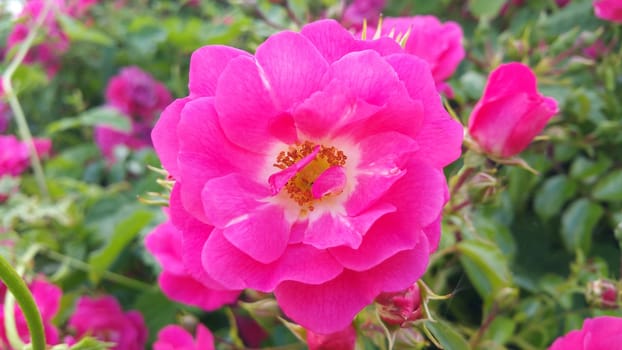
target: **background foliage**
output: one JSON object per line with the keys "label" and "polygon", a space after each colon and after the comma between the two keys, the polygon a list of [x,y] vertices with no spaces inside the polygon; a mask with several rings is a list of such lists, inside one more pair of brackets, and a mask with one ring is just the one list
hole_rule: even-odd
{"label": "background foliage", "polygon": [[[501,165],[471,151],[446,171],[453,196],[446,209],[441,246],[433,257],[424,281],[437,294],[452,294],[447,300],[429,301],[428,306],[436,322],[420,321],[415,328],[400,330],[396,348],[435,347],[418,332],[423,325],[448,349],[542,349],[568,330],[579,328],[585,317],[606,314],[622,316],[620,310],[602,310],[585,300],[586,287],[592,281],[605,278],[620,279],[620,242],[622,238],[622,75],[621,27],[595,18],[590,0],[573,0],[562,9],[553,1],[529,1],[498,14],[504,0],[440,1],[393,0],[384,11],[385,16],[430,14],[462,24],[467,56],[449,82],[454,87],[455,97],[445,102],[465,125],[491,70],[503,62],[518,61],[528,64],[537,73],[542,93],[557,98],[561,111],[549,124],[544,134],[521,156],[538,174],[511,165]],[[1,239],[15,241],[15,249],[0,247],[2,253],[14,261],[34,244],[40,247],[29,273],[43,273],[64,290],[62,308],[54,322],[61,327],[66,322],[78,296],[104,292],[115,295],[127,309],[137,309],[144,314],[152,342],[163,325],[192,319],[205,323],[216,335],[219,348],[243,348],[232,315],[254,316],[269,334],[261,345],[304,348],[282,321],[258,316],[276,312],[272,304],[249,303],[263,297],[247,293],[239,304],[209,314],[168,300],[157,288],[158,265],[143,247],[143,237],[165,218],[160,208],[143,202],[159,200],[161,175],[147,166],[160,167],[153,150],[132,151],[119,149],[116,164],[108,166],[93,142],[93,125],[100,122],[123,127],[116,113],[102,107],[106,83],[122,66],[137,65],[165,83],[175,97],[186,96],[189,56],[196,47],[213,44],[231,45],[251,52],[271,33],[325,16],[338,16],[341,6],[336,0],[310,1],[204,1],[196,8],[181,1],[103,1],[92,8],[85,20],[63,17],[62,26],[72,43],[55,78],[51,80],[38,65],[20,66],[13,83],[34,135],[52,138],[54,155],[43,164],[51,199],[41,197],[33,177],[27,173],[20,178],[20,191],[0,205]],[[361,349],[386,348],[384,336],[368,309],[356,319]],[[4,10],[0,17],[0,42],[4,42],[12,26],[11,14]],[[7,133],[15,133],[14,122]]]}

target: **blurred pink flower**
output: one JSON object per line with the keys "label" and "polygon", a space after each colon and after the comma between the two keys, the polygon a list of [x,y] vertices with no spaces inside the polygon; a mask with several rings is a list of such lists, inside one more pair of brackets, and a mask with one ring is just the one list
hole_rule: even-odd
{"label": "blurred pink flower", "polygon": [[583,325],[582,329],[572,331],[557,339],[549,348],[549,350],[622,350],[622,318],[609,316],[602,316],[589,319],[585,319]]}
{"label": "blurred pink flower", "polygon": [[315,333],[309,330],[307,332],[307,343],[309,350],[354,350],[356,342],[356,331],[352,325],[350,325],[342,330],[337,332],[325,335]]}
{"label": "blurred pink flower", "polygon": [[198,324],[196,332],[196,341],[190,333],[180,326],[176,325],[170,325],[163,328],[158,334],[157,339],[153,345],[153,350],[215,350],[213,337],[210,331],[206,327],[201,324]]}
{"label": "blurred pink flower", "polygon": [[570,3],[570,0],[555,0],[556,3],[558,7],[564,7]]}
{"label": "blurred pink flower", "polygon": [[333,20],[324,20],[305,25],[300,33],[286,31],[272,36],[258,47],[255,55],[226,46],[206,46],[195,51],[190,61],[189,96],[175,101],[164,111],[152,134],[157,152],[165,168],[176,181],[171,197],[170,210],[173,223],[182,233],[185,266],[206,285],[216,282],[230,290],[250,288],[265,292],[273,292],[284,313],[309,330],[325,334],[341,330],[351,323],[354,316],[381,292],[402,290],[413,284],[425,271],[430,254],[439,242],[441,209],[449,197],[442,168],[460,156],[463,129],[443,108],[427,63],[415,56],[406,54],[393,39],[359,40]]}
{"label": "blurred pink flower", "polygon": [[536,77],[529,67],[520,63],[509,63],[501,65],[490,74],[482,97],[473,110],[470,117],[468,128],[470,134],[484,152],[497,157],[511,157],[523,151],[531,142],[536,135],[542,131],[550,118],[558,112],[557,102],[553,98],[544,96],[538,93]]}
{"label": "blurred pink flower", "polygon": [[622,23],[622,1],[618,0],[595,0],[593,4],[596,16],[602,19],[612,21],[618,23]]}
{"label": "blurred pink flower", "polygon": [[10,122],[11,116],[11,109],[8,103],[4,102],[4,90],[1,82],[0,85],[0,133],[1,133],[5,132],[8,128]]}
{"label": "blurred pink flower", "polygon": [[67,12],[70,16],[78,18],[83,17],[89,10],[93,6],[97,4],[100,0],[67,0]]}
{"label": "blurred pink flower", "polygon": [[[12,135],[0,135],[0,177],[5,175],[18,176],[27,169],[30,164],[30,161],[27,143],[21,141]],[[35,138],[33,142],[38,155],[42,157],[49,155],[51,148],[51,141],[48,139],[39,139]]]}
{"label": "blurred pink flower", "polygon": [[[413,16],[415,17],[383,18],[381,35],[391,37],[398,41],[407,36],[404,48],[406,52],[421,58],[428,63],[439,91],[451,93],[451,88],[444,83],[454,72],[464,57],[465,51],[462,43],[463,39],[463,33],[459,24],[452,21],[442,23],[435,16]],[[373,37],[376,29],[368,28],[367,38]]]}
{"label": "blurred pink flower", "polygon": [[420,289],[416,283],[404,290],[399,292],[385,293],[380,294],[376,299],[377,307],[381,319],[387,324],[403,327],[407,327],[412,325],[412,322],[422,317]]}
{"label": "blurred pink flower", "polygon": [[101,125],[96,126],[94,133],[95,142],[110,164],[114,162],[114,148],[122,144],[132,150],[136,150],[151,146],[151,140],[150,135],[153,123],[159,114],[172,100],[172,96],[165,86],[153,78],[150,74],[135,66],[122,68],[119,74],[111,78],[106,89],[106,103],[129,117],[131,124],[131,130],[127,132]]}
{"label": "blurred pink flower", "polygon": [[341,21],[344,26],[353,28],[357,30],[361,29],[365,20],[368,26],[375,26],[378,22],[382,10],[386,5],[387,0],[352,0],[344,11]]}
{"label": "blurred pink flower", "polygon": [[[48,282],[42,277],[36,277],[28,286],[34,298],[42,317],[47,344],[54,345],[59,342],[59,333],[57,328],[53,325],[52,321],[59,309],[62,290],[58,287]],[[15,318],[17,331],[22,341],[29,342],[29,332],[26,321],[20,309],[16,304],[15,313]],[[8,341],[6,337],[4,323],[4,314],[0,312],[0,349],[10,349]],[[4,308],[3,302],[5,297],[6,289],[4,284],[0,281],[0,310]]]}
{"label": "blurred pink flower", "polygon": [[159,285],[166,296],[173,300],[183,303],[199,307],[205,310],[209,311],[217,309],[226,304],[234,302],[238,298],[240,291],[219,290],[215,290],[203,285],[200,281],[196,279],[188,272],[183,263],[182,252],[182,233],[169,221],[166,222],[156,227],[154,231],[146,237],[145,244],[148,251],[152,253],[162,266],[163,268],[158,280]]}
{"label": "blurred pink flower", "polygon": [[103,341],[112,342],[116,344],[112,349],[127,350],[140,350],[144,349],[148,336],[142,315],[137,311],[134,310],[124,313],[121,307],[115,298],[111,296],[104,296],[96,298],[91,298],[87,296],[83,296],[78,300],[76,308],[73,314],[69,319],[68,326],[75,331],[75,339],[78,340],[87,335],[89,335]]}
{"label": "blurred pink flower", "polygon": [[[69,40],[57,21],[55,15],[55,11],[64,11],[65,7],[64,0],[53,0],[52,7],[45,18],[42,31],[46,38],[40,43],[31,47],[23,62],[26,64],[32,64],[37,63],[41,64],[48,74],[49,77],[53,77],[60,67],[61,56],[69,49]],[[20,19],[9,34],[7,40],[6,51],[8,52],[25,40],[28,35],[30,27],[42,11],[44,7],[44,0],[30,0],[25,5],[19,17]]]}

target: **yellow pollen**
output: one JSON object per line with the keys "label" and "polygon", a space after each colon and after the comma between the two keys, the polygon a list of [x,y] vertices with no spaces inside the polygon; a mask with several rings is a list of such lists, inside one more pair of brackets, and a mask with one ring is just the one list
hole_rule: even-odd
{"label": "yellow pollen", "polygon": [[[284,187],[290,198],[299,204],[304,209],[314,211],[314,202],[320,200],[313,197],[311,189],[314,182],[324,171],[333,166],[344,166],[348,157],[340,150],[332,146],[328,147],[320,144],[320,149],[316,157],[297,174],[292,178],[288,182]],[[273,165],[278,168],[283,170],[291,166],[306,156],[312,153],[316,145],[309,141],[290,146],[288,150],[280,152],[277,157],[276,161]]]}

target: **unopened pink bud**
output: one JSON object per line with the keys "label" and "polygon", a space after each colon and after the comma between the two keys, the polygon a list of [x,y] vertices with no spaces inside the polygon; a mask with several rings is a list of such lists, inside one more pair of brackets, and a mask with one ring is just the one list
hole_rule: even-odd
{"label": "unopened pink bud", "polygon": [[411,321],[414,321],[420,318],[422,314],[421,309],[421,298],[419,289],[417,284],[414,284],[404,291],[391,293],[383,293],[378,296],[375,301],[377,305],[380,317],[386,324],[403,327],[407,327]]}

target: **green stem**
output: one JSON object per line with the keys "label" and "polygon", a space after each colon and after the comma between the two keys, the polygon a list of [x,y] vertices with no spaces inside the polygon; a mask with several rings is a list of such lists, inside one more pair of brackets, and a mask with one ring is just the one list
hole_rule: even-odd
{"label": "green stem", "polygon": [[[14,301],[13,296],[18,303],[26,320],[30,335],[31,342],[33,350],[45,350],[45,336],[42,319],[34,299],[25,283],[19,275],[4,258],[0,255],[0,277],[6,286],[8,290],[6,297],[4,313],[8,321],[6,325],[7,334],[12,347],[17,349],[24,348],[15,326],[14,311],[13,305]],[[13,324],[9,324],[11,320]]]}
{"label": "green stem", "polygon": [[37,154],[32,135],[29,128],[22,108],[13,89],[11,80],[17,69],[23,61],[28,51],[31,47],[38,32],[51,8],[52,4],[52,0],[45,0],[43,9],[36,20],[25,40],[21,43],[17,52],[2,75],[1,83],[6,97],[9,103],[18,126],[18,131],[22,140],[25,141],[28,149],[31,163],[39,190],[42,196],[48,199],[49,195],[45,179],[40,160]]}
{"label": "green stem", "polygon": [[[153,286],[134,279],[129,278],[125,276],[108,271],[104,271],[101,276],[108,280],[130,288],[142,291],[155,288]],[[48,249],[42,249],[41,254],[59,262],[66,263],[73,268],[87,272],[92,269],[90,265],[82,261]]]}

